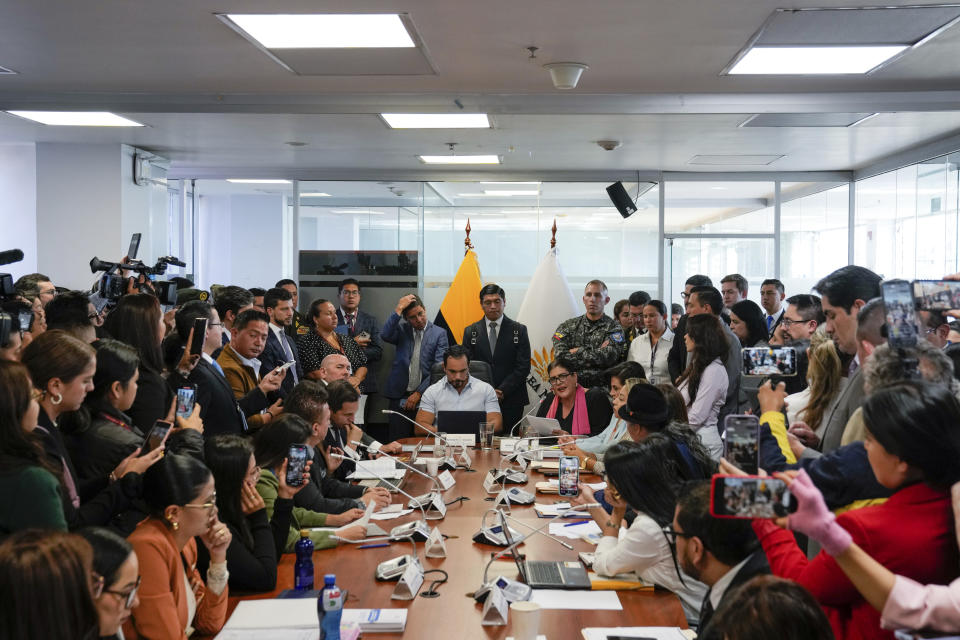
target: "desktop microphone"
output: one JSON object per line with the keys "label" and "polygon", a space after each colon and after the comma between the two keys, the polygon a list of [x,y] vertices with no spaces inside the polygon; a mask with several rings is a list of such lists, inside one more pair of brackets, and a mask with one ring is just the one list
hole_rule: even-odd
{"label": "desktop microphone", "polygon": [[534,407],[512,426],[508,433],[510,438],[512,438],[514,434],[514,430],[525,420],[525,418],[529,416],[538,410],[540,406],[540,403],[536,403]]}
{"label": "desktop microphone", "polygon": [[[539,447],[531,449],[524,449],[518,450],[515,448],[514,452],[502,457],[495,474],[495,482],[499,482],[502,488],[508,481],[512,484],[523,484],[528,481],[528,477],[522,468],[520,471],[504,470],[504,463],[512,464],[515,460],[523,458],[529,455],[537,455],[542,452],[548,450],[554,450],[558,446],[552,445],[545,447]],[[523,438],[517,441],[518,446],[521,441],[528,440],[543,440],[567,437],[566,433],[562,436],[555,436],[533,437]],[[580,435],[570,437],[579,439],[588,436]]]}
{"label": "desktop microphone", "polygon": [[[426,522],[426,513],[422,505],[416,503],[416,499],[392,482],[379,474],[371,468],[365,470],[390,486],[397,491],[415,503],[415,506],[419,507],[422,517],[423,524],[427,531],[423,539],[424,541],[429,535],[429,526]],[[345,456],[332,452],[328,455],[343,460],[349,459]],[[394,537],[393,530],[391,532],[391,538]],[[408,525],[400,525],[404,527]]]}
{"label": "desktop microphone", "polygon": [[[428,434],[441,440],[451,452],[455,448],[462,448],[462,455],[467,461],[464,466],[467,471],[474,471],[471,467],[472,460],[466,452],[466,447],[462,445],[454,445],[449,442],[448,439],[441,436],[436,432],[400,412],[383,408],[382,413],[396,415],[400,417]],[[458,465],[454,463],[454,469]],[[446,463],[448,460],[444,460]]]}
{"label": "desktop microphone", "polygon": [[[415,508],[424,504],[431,505],[435,495],[441,496],[442,499],[443,490],[437,479],[398,458],[382,452],[381,453],[386,457],[419,475],[428,479],[434,484],[436,491],[418,497],[407,506],[411,508]],[[364,447],[369,450],[368,446],[356,441],[351,441],[351,444]]]}

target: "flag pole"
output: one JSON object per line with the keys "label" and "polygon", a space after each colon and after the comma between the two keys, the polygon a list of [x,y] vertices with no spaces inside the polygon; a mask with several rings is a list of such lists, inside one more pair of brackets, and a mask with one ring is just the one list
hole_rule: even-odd
{"label": "flag pole", "polygon": [[465,256],[471,249],[475,249],[470,239],[471,225],[468,217],[467,223],[465,229],[466,236],[464,241],[465,251]]}

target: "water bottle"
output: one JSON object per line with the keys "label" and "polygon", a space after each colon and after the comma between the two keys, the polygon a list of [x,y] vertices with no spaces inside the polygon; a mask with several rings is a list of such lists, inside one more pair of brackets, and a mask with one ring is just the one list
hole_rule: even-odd
{"label": "water bottle", "polygon": [[294,587],[296,591],[308,591],[313,589],[314,583],[314,567],[312,559],[314,548],[313,541],[310,539],[308,530],[301,530],[301,537],[295,546],[296,559],[294,569]]}
{"label": "water bottle", "polygon": [[324,579],[324,586],[318,601],[318,616],[320,620],[320,640],[340,640],[340,626],[343,604],[343,595],[340,589],[335,583],[335,574],[325,574]]}

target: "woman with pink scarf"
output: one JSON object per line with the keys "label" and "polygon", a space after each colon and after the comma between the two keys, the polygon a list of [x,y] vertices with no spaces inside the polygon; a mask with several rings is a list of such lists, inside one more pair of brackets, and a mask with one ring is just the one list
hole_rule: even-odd
{"label": "woman with pink scarf", "polygon": [[601,433],[608,426],[612,413],[612,407],[607,393],[599,387],[587,390],[579,384],[577,374],[562,355],[548,365],[548,379],[551,389],[542,400],[537,412],[537,416],[557,419],[562,431],[568,434],[589,436]]}

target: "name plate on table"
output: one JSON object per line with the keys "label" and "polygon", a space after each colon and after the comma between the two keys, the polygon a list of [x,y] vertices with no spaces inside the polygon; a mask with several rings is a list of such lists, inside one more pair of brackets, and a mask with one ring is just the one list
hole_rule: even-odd
{"label": "name plate on table", "polygon": [[490,590],[483,607],[481,625],[507,625],[508,603],[503,592],[500,588],[494,585]]}
{"label": "name plate on table", "polygon": [[513,453],[518,440],[517,438],[501,438],[499,442],[500,446],[499,450],[502,454],[506,454]]}
{"label": "name plate on table", "polygon": [[439,474],[437,478],[440,485],[444,491],[449,489],[454,486],[456,482],[453,476],[449,470],[447,470],[440,474]]}
{"label": "name plate on table", "polygon": [[428,513],[435,510],[440,513],[441,518],[445,516],[447,509],[446,505],[443,498],[442,494],[436,493],[431,503],[427,508],[428,509]]}
{"label": "name plate on table", "polygon": [[488,493],[497,493],[500,489],[500,487],[496,480],[496,471],[493,469],[491,469],[486,476],[483,483],[483,489]]}
{"label": "name plate on table", "polygon": [[392,599],[407,600],[411,600],[415,598],[420,587],[424,580],[423,569],[418,561],[414,560],[407,567],[397,584],[391,596]]}
{"label": "name plate on table", "polygon": [[433,528],[429,537],[426,542],[425,556],[432,558],[445,558],[447,554],[445,545],[445,541],[438,527]]}
{"label": "name plate on table", "polygon": [[461,434],[449,433],[446,437],[448,443],[453,446],[475,446],[477,437],[477,434]]}

